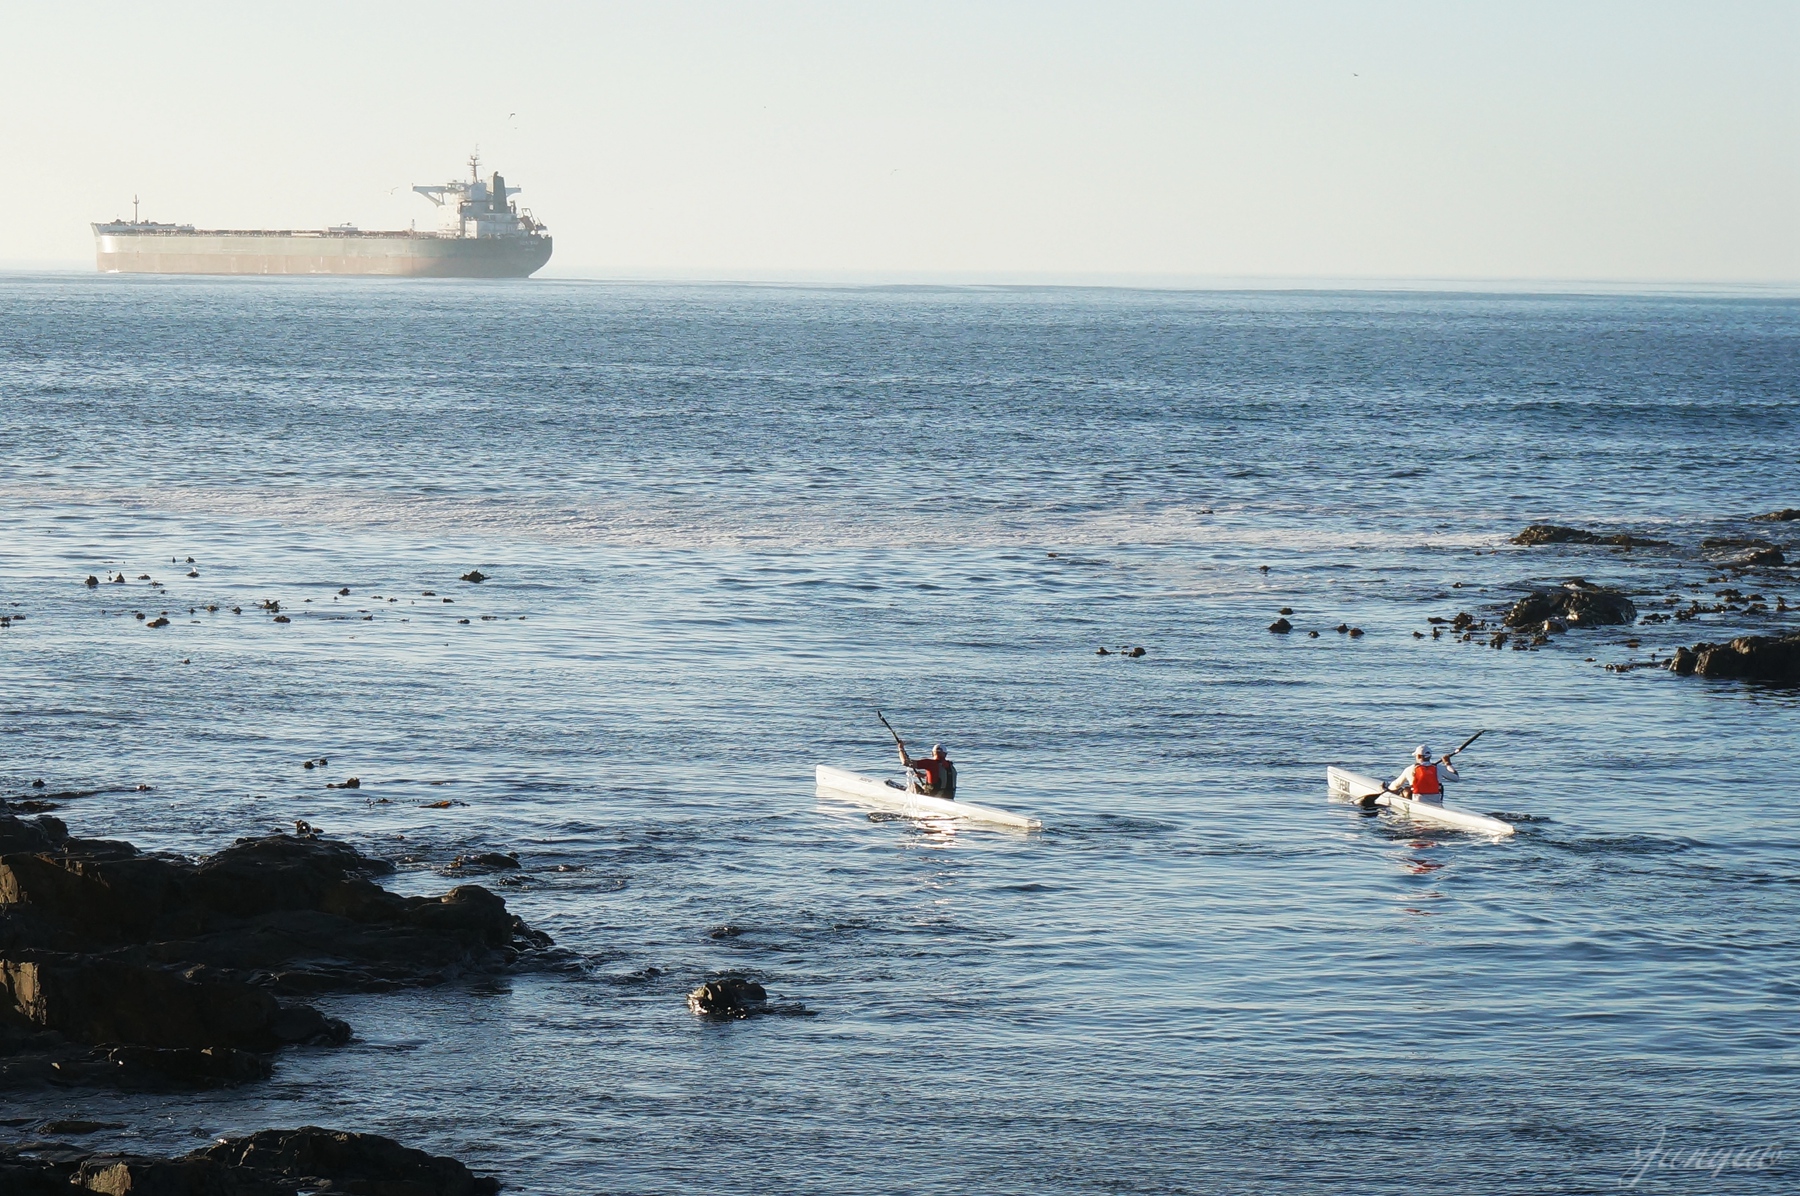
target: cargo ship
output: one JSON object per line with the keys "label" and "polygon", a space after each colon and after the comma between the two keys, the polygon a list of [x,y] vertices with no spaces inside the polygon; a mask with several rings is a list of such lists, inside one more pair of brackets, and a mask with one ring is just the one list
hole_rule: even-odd
{"label": "cargo ship", "polygon": [[508,186],[499,172],[483,179],[478,158],[470,158],[470,179],[413,188],[441,210],[437,231],[366,231],[347,224],[318,230],[214,230],[139,220],[134,199],[134,219],[93,224],[98,270],[109,273],[277,275],[311,274],[475,278],[526,278],[545,265],[552,253],[552,238],[531,213],[510,200],[522,189]]}

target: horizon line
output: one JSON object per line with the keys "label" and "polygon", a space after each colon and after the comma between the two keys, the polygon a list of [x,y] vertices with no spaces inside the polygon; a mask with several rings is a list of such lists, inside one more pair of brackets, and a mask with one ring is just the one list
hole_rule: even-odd
{"label": "horizon line", "polygon": [[841,288],[902,287],[1153,290],[1166,291],[1381,291],[1486,293],[1661,294],[1698,293],[1719,296],[1800,297],[1800,280],[1675,278],[1611,279],[1574,276],[1292,274],[1026,270],[910,270],[867,268],[799,269],[768,268],[664,269],[585,267],[543,270],[525,280],[425,279],[400,276],[319,275],[106,275],[80,259],[0,259],[0,275],[69,274],[95,277],[380,279],[389,281],[589,283],[599,285],[781,286]]}

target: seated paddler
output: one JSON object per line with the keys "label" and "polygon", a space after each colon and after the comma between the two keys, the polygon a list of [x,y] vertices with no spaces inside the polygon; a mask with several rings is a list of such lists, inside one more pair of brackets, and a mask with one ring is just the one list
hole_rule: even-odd
{"label": "seated paddler", "polygon": [[956,787],[956,770],[942,744],[934,745],[930,756],[919,758],[910,757],[902,743],[898,745],[901,762],[908,771],[911,792],[954,800]]}
{"label": "seated paddler", "polygon": [[1433,763],[1428,746],[1421,744],[1414,751],[1414,763],[1406,768],[1389,786],[1390,790],[1418,800],[1443,804],[1443,783],[1462,779],[1448,758]]}

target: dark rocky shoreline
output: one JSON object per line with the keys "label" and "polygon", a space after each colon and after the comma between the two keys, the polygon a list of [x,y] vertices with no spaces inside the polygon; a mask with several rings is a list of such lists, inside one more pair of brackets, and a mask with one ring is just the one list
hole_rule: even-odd
{"label": "dark rocky shoreline", "polygon": [[[313,833],[246,838],[201,861],[139,851],[127,842],[73,837],[58,818],[0,813],[0,1091],[39,1088],[163,1090],[234,1086],[269,1078],[284,1046],[339,1046],[352,1038],[353,1028],[305,1003],[314,994],[387,991],[515,968],[526,955],[544,956],[552,941],[510,913],[502,899],[480,885],[460,885],[437,897],[403,897],[374,883],[393,866]],[[494,1180],[476,1180],[455,1160],[435,1159],[386,1139],[312,1129],[265,1132],[172,1161],[96,1155],[56,1142],[25,1143],[0,1151],[0,1191],[69,1191],[71,1184],[105,1192],[246,1193],[322,1191],[460,1194],[498,1190]]]}
{"label": "dark rocky shoreline", "polygon": [[40,1141],[0,1150],[0,1191],[10,1196],[39,1196],[77,1191],[154,1196],[297,1196],[301,1193],[352,1193],[370,1196],[487,1196],[503,1187],[496,1178],[473,1175],[460,1161],[409,1148],[384,1137],[304,1127],[294,1130],[266,1130],[241,1138],[225,1139],[175,1159],[85,1151],[60,1142]]}
{"label": "dark rocky shoreline", "polygon": [[480,885],[461,885],[438,897],[402,897],[373,882],[393,866],[316,835],[249,838],[197,863],[179,857],[139,853],[130,843],[72,837],[58,818],[0,816],[0,1088],[39,1083],[133,1087],[229,1085],[264,1078],[284,1044],[343,1044],[353,1031],[301,1001],[307,995],[437,984],[461,974],[502,970],[551,941],[508,912],[502,899]]}

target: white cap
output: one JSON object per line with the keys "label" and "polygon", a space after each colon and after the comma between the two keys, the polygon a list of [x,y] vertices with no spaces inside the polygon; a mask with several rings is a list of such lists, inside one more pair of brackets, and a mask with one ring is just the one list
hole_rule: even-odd
{"label": "white cap", "polygon": [[934,754],[944,751],[943,745],[941,744],[934,744],[932,750]]}
{"label": "white cap", "polygon": [[1422,744],[1415,749],[1414,754],[1415,758],[1429,758],[1431,754],[1429,749],[1426,745]]}

